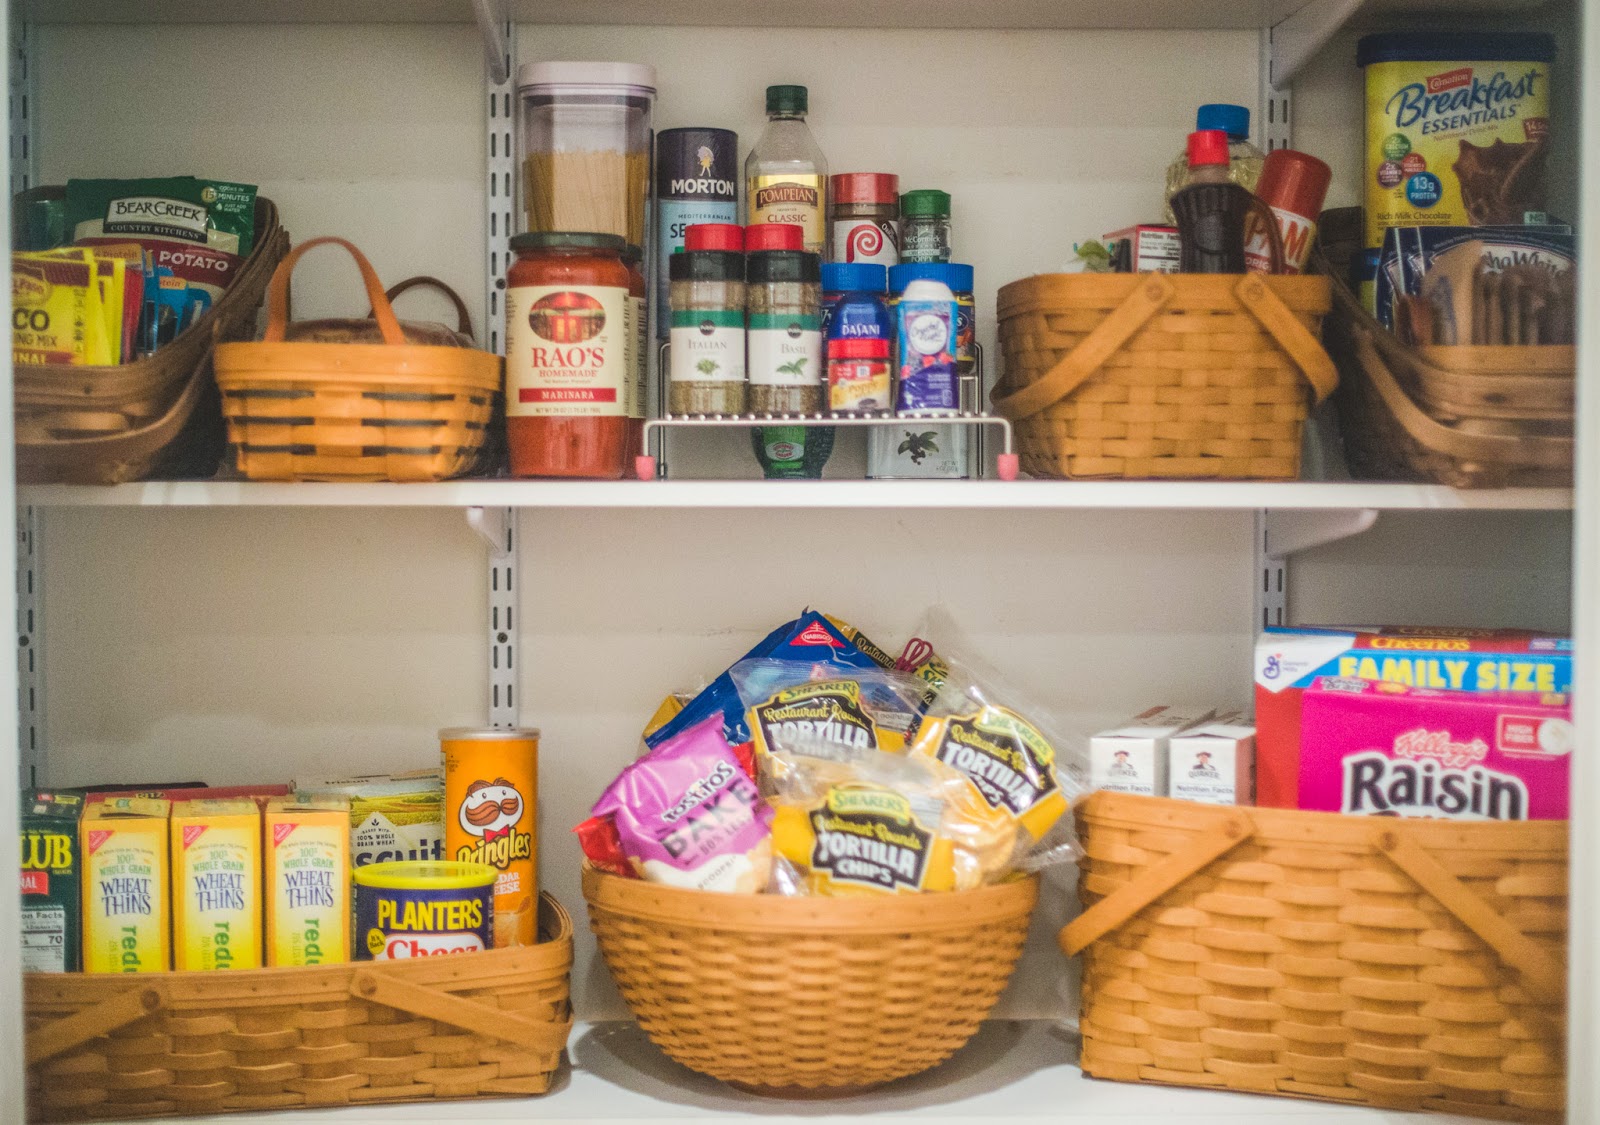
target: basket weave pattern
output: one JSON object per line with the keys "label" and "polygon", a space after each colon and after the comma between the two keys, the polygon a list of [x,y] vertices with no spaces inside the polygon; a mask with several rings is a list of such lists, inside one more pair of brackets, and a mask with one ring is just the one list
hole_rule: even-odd
{"label": "basket weave pattern", "polygon": [[1553,822],[1476,824],[1344,817],[1330,814],[1217,808],[1155,798],[1097,794],[1078,811],[1085,853],[1079,886],[1086,912],[1061,933],[1068,954],[1084,949],[1082,1068],[1094,1077],[1235,1089],[1521,1121],[1560,1121],[1564,1100],[1564,963],[1566,924],[1566,824]]}
{"label": "basket weave pattern", "polygon": [[384,964],[362,963],[306,968],[126,975],[36,974],[26,977],[25,1019],[30,1117],[41,1121],[77,1121],[546,1093],[570,1031],[569,978],[572,954],[572,920],[552,897],[541,901],[541,945]]}
{"label": "basket weave pattern", "polygon": [[1001,289],[998,306],[1005,379],[995,396],[995,408],[1015,421],[1023,469],[1033,476],[1055,478],[1291,478],[1298,475],[1302,429],[1314,388],[1319,398],[1330,391],[1336,378],[1314,335],[1330,301],[1325,278],[1201,275],[1046,275],[1021,280]]}
{"label": "basket weave pattern", "polygon": [[1035,879],[965,892],[880,898],[791,898],[713,894],[666,887],[584,870],[591,927],[620,991],[648,1036],[667,1056],[692,1069],[736,1085],[772,1092],[832,1091],[870,1086],[914,1074],[941,1063],[969,1040],[998,999],[1021,953],[1037,891]]}

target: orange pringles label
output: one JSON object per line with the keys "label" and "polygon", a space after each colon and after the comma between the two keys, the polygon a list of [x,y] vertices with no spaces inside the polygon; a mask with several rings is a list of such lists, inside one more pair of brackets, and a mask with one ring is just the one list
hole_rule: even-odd
{"label": "orange pringles label", "polygon": [[534,944],[538,901],[536,820],[538,731],[527,729],[453,729],[440,731],[445,783],[445,859],[495,867],[493,943],[495,948]]}

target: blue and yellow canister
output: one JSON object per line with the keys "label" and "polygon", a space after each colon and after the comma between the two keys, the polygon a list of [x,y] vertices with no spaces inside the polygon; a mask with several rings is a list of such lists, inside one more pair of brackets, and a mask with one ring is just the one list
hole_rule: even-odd
{"label": "blue and yellow canister", "polygon": [[493,903],[496,869],[483,864],[456,862],[400,861],[368,865],[354,870],[356,925],[353,945],[356,960],[398,960],[484,950],[493,948]]}

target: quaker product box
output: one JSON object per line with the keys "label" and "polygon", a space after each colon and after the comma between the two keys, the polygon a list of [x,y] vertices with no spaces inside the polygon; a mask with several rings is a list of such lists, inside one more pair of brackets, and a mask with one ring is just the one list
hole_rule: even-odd
{"label": "quaker product box", "polygon": [[128,973],[168,971],[171,961],[170,896],[168,825],[170,802],[158,799],[119,796],[86,805],[79,825],[83,868],[83,968],[85,972]]}
{"label": "quaker product box", "polygon": [[1569,808],[1569,764],[1575,740],[1569,696],[1561,693],[1470,693],[1409,687],[1390,683],[1321,677],[1304,693],[1299,795],[1300,808],[1358,815],[1437,818],[1475,821],[1567,819]]}
{"label": "quaker product box", "polygon": [[1181,246],[1178,230],[1172,226],[1142,224],[1107,234],[1102,238],[1117,260],[1124,256],[1121,244],[1126,243],[1126,272],[1178,272]]}
{"label": "quaker product box", "polygon": [[172,871],[174,968],[181,972],[259,968],[262,963],[261,920],[261,814],[254,799],[247,797],[224,799],[185,799],[172,803],[170,818],[170,858]]}
{"label": "quaker product box", "polygon": [[1428,689],[1479,693],[1510,692],[1565,693],[1572,688],[1572,641],[1568,638],[1519,630],[1476,630],[1329,626],[1269,628],[1259,637],[1255,652],[1254,695],[1256,726],[1256,803],[1262,807],[1299,808],[1300,756],[1302,723],[1301,700],[1306,688],[1320,677],[1381,681]]}
{"label": "quaker product box", "polygon": [[21,966],[23,972],[73,972],[81,970],[82,876],[79,824],[84,805],[81,794],[33,790],[23,792],[20,813]]}
{"label": "quaker product box", "polygon": [[1161,705],[1145,710],[1117,727],[1091,736],[1089,748],[1089,788],[1115,792],[1165,797],[1168,793],[1168,740],[1180,732],[1210,720],[1215,711],[1198,708]]}
{"label": "quaker product box", "polygon": [[1254,803],[1254,767],[1255,729],[1241,712],[1221,713],[1214,719],[1174,735],[1168,741],[1168,767],[1169,797],[1216,805],[1250,805]]}
{"label": "quaker product box", "polygon": [[320,797],[278,797],[268,800],[263,815],[263,830],[267,965],[275,967],[343,963],[349,960],[351,901],[350,864],[351,828],[349,798],[329,795]]}
{"label": "quaker product box", "polygon": [[349,800],[351,832],[351,865],[356,868],[379,862],[424,860],[441,862],[445,855],[443,823],[443,773],[439,767],[394,774],[357,776],[318,781],[302,781],[295,784],[296,795],[343,797]]}

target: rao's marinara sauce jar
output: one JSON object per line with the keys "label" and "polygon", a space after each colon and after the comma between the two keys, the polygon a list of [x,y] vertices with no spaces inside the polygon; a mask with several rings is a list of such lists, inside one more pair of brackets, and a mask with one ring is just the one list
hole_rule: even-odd
{"label": "rao's marinara sauce jar", "polygon": [[506,410],[511,473],[517,477],[622,478],[641,442],[643,407],[634,361],[634,319],[629,303],[633,281],[623,259],[625,240],[609,233],[536,232],[518,235],[510,241],[517,258],[509,270],[506,304],[507,323]]}

